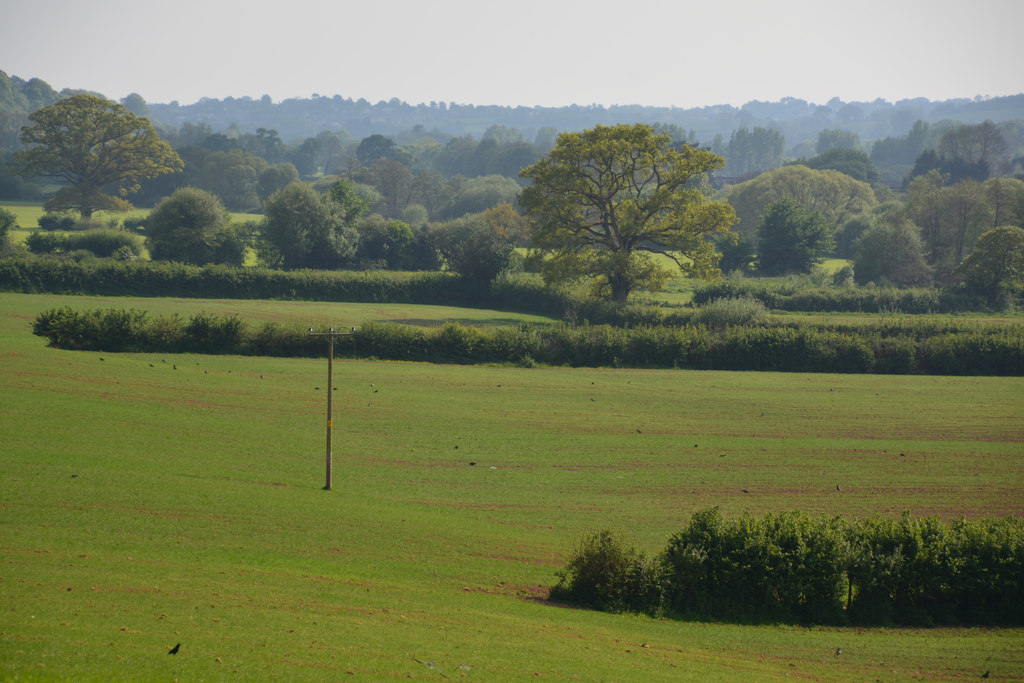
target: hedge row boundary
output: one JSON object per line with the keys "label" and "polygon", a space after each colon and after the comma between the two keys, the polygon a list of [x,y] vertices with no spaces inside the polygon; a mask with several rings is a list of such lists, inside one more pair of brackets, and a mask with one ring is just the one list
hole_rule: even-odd
{"label": "hedge row boundary", "polygon": [[[335,354],[342,357],[450,363],[481,363],[591,367],[622,367],[806,372],[1024,376],[1024,332],[1019,325],[970,327],[925,326],[932,334],[866,328],[841,332],[812,326],[795,327],[759,325],[714,329],[697,325],[620,327],[605,325],[520,326],[483,329],[452,323],[431,327],[369,322],[336,343]],[[326,351],[301,325],[251,324],[232,316],[151,317],[143,310],[101,309],[79,312],[68,306],[42,312],[33,323],[33,333],[48,338],[52,347],[113,352],[120,351],[319,357]]]}
{"label": "hedge row boundary", "polygon": [[1024,519],[957,520],[948,525],[936,518],[869,519],[848,521],[838,516],[812,518],[801,512],[768,513],[758,518],[746,514],[735,520],[724,520],[717,507],[696,512],[687,526],[671,537],[663,551],[651,558],[606,529],[583,539],[562,571],[551,599],[609,611],[634,611],[696,619],[710,619],[752,623],[796,623],[884,625],[895,623],[926,626],[959,624],[1024,625]]}

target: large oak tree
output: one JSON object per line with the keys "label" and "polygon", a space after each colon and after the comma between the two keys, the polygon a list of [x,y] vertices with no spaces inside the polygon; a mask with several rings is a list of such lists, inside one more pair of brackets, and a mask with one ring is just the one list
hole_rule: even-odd
{"label": "large oak tree", "polygon": [[651,257],[657,253],[673,261],[682,271],[700,277],[717,276],[719,257],[710,238],[717,233],[727,233],[736,218],[729,204],[708,200],[699,183],[706,173],[724,166],[722,158],[708,151],[688,146],[675,147],[667,134],[655,134],[649,125],[619,125],[561,134],[554,149],[544,158],[520,172],[533,183],[522,192],[520,204],[532,221],[530,229],[532,246],[546,257],[541,265],[546,282],[555,283],[591,278],[599,294],[624,302],[635,288],[658,289],[670,273]]}
{"label": "large oak tree", "polygon": [[30,148],[17,152],[12,162],[13,171],[25,177],[49,177],[65,183],[45,205],[46,210],[76,210],[87,220],[95,210],[124,211],[131,209],[131,205],[124,197],[138,190],[140,180],[182,170],[184,164],[167,142],[161,140],[149,121],[134,114],[121,105],[93,95],[76,95],[37,110],[28,117],[33,124],[22,129],[19,139]]}

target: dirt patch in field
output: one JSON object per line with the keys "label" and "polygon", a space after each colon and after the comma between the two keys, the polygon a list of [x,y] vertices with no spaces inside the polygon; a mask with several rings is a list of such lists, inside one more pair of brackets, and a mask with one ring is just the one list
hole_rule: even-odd
{"label": "dirt patch in field", "polygon": [[478,593],[492,595],[503,595],[538,601],[549,601],[551,589],[549,586],[537,585],[516,585],[499,582],[499,584],[490,587],[482,586],[465,586],[462,590],[467,593]]}

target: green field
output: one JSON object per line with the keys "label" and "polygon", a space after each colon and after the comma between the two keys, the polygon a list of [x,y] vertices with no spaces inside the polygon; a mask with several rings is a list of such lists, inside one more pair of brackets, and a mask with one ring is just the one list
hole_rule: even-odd
{"label": "green field", "polygon": [[427,307],[274,302],[151,300],[0,294],[0,679],[238,680],[443,680],[440,673],[415,660],[431,661],[449,677],[483,680],[940,680],[981,677],[1024,680],[1024,629],[890,629],[771,627],[682,622],[564,608],[543,600],[572,547],[584,532],[613,527],[649,550],[657,550],[697,509],[718,504],[726,515],[793,509],[849,515],[1023,516],[1024,380],[1016,378],[880,376],[448,366],[341,360],[335,363],[334,490],[323,491],[326,362],[322,360],[86,353],[50,349],[28,329],[36,313],[56,305],[135,307],[161,313],[235,313],[244,318],[346,325],[381,319],[515,324],[508,314]]}
{"label": "green field", "polygon": [[[38,220],[46,213],[41,202],[21,202],[1,201],[0,208],[13,212],[16,217],[16,227],[11,233],[16,243],[23,243],[26,237],[38,230]],[[97,211],[93,216],[93,221],[102,224],[112,220],[119,222],[126,218],[136,218],[148,216],[150,209],[146,208],[136,208],[128,212],[122,213],[115,213],[104,211]],[[232,219],[236,221],[243,221],[261,218],[255,214],[231,213]]]}

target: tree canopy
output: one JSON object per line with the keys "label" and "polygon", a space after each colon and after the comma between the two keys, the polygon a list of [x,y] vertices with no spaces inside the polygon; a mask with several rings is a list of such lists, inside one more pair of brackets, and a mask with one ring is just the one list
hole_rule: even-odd
{"label": "tree canopy", "polygon": [[308,184],[296,181],[272,195],[265,204],[265,216],[261,229],[261,239],[257,246],[262,261],[268,265],[290,268],[338,268],[354,255],[358,241],[358,232],[345,221],[345,208],[339,205],[330,194],[320,195]]}
{"label": "tree canopy", "polygon": [[637,287],[658,288],[670,273],[650,258],[658,253],[673,261],[684,272],[705,278],[717,276],[719,257],[711,237],[728,231],[736,217],[728,203],[709,201],[697,184],[704,175],[723,166],[724,159],[708,151],[687,146],[676,149],[667,134],[656,134],[647,124],[621,125],[560,134],[554,149],[547,156],[520,173],[534,182],[521,193],[520,204],[532,221],[530,238],[535,249],[550,253],[541,266],[546,281],[555,283],[591,278],[598,293],[623,302]]}
{"label": "tree canopy", "polygon": [[802,165],[791,165],[769,171],[733,187],[728,194],[729,203],[734,207],[739,220],[739,230],[748,237],[753,236],[768,205],[780,199],[791,198],[807,211],[821,213],[834,229],[851,216],[872,208],[878,203],[875,194],[869,185],[836,170],[814,170]]}
{"label": "tree canopy", "polygon": [[815,260],[826,255],[833,245],[832,234],[828,222],[820,213],[807,211],[793,198],[786,198],[775,201],[768,206],[759,229],[758,270],[767,275],[808,272]]}
{"label": "tree canopy", "polygon": [[[46,203],[46,210],[78,210],[84,218],[89,218],[95,210],[126,211],[132,207],[123,197],[138,190],[140,180],[182,170],[183,162],[166,141],[162,141],[149,121],[134,114],[122,105],[91,95],[75,95],[38,110],[28,116],[33,125],[21,129],[21,143],[32,146],[15,154],[11,167],[23,177],[50,177],[67,183]],[[114,187],[117,196],[105,193],[108,187]]]}
{"label": "tree canopy", "polygon": [[211,263],[227,263],[233,265],[243,265],[246,242],[239,230],[230,226],[228,213],[221,202],[215,195],[200,189],[188,187],[179,189],[159,203],[149,215],[146,225],[147,237],[151,254],[154,259],[172,260],[199,265]]}
{"label": "tree canopy", "polygon": [[971,291],[986,297],[992,305],[1001,305],[1011,303],[1013,298],[1024,292],[1024,229],[1014,226],[1001,226],[983,234],[979,239],[974,250],[956,270],[956,274],[963,278],[966,286]]}

